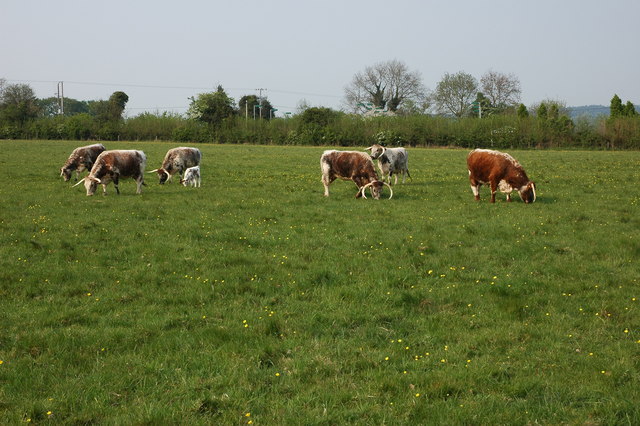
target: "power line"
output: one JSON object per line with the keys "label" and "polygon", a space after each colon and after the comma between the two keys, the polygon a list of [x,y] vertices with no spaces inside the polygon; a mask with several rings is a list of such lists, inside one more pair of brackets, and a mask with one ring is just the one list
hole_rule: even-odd
{"label": "power line", "polygon": [[[190,90],[212,90],[212,87],[194,86],[181,86],[159,85],[152,85],[125,83],[100,82],[74,81],[64,80],[66,84],[86,85],[118,87],[150,88],[159,89]],[[295,95],[324,97],[337,98],[343,97],[338,95],[294,91],[277,89],[269,89],[270,92]],[[6,79],[7,82],[45,83],[57,83],[61,80],[37,80],[15,79]],[[257,89],[245,88],[227,88],[224,90],[235,91],[245,91],[250,92]]]}

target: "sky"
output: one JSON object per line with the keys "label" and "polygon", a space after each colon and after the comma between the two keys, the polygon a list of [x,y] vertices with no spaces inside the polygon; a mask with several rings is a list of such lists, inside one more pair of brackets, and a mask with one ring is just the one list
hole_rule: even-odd
{"label": "sky", "polygon": [[393,60],[404,62],[410,70],[420,72],[424,85],[433,91],[446,73],[466,72],[479,80],[489,70],[513,75],[521,82],[522,102],[529,107],[544,100],[558,100],[569,106],[608,105],[615,93],[625,102],[640,104],[640,0],[387,0],[320,0],[169,1],[161,0],[0,0],[0,76],[10,84],[29,84],[40,99],[56,95],[58,82],[63,82],[65,97],[81,100],[107,99],[114,91],[124,91],[129,97],[125,115],[134,116],[146,111],[185,113],[193,96],[212,91],[220,84],[236,102],[244,95],[263,94],[280,113],[295,112],[300,104],[343,109],[345,88],[357,73],[378,63]]}

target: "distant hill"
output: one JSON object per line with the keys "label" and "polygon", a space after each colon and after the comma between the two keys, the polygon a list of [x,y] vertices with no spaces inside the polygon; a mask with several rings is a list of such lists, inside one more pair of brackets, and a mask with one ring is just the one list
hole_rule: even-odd
{"label": "distant hill", "polygon": [[585,106],[567,107],[570,118],[574,119],[582,117],[591,118],[596,118],[602,116],[610,116],[610,109],[608,106],[598,105],[589,105]]}
{"label": "distant hill", "polygon": [[[597,118],[601,116],[606,116],[607,118],[610,114],[610,109],[608,106],[598,105],[590,105],[586,106],[567,107],[570,118],[574,119],[582,117],[591,118]],[[635,104],[636,111],[640,112],[640,106]]]}

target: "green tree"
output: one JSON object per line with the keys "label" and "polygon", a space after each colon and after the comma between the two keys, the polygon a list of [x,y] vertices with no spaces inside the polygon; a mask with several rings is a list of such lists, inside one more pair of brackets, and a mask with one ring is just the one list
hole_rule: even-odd
{"label": "green tree", "polygon": [[303,125],[313,125],[321,127],[324,127],[336,121],[339,116],[338,112],[329,108],[323,107],[312,107],[307,109],[300,114],[300,120]]}
{"label": "green tree", "polygon": [[615,118],[620,117],[624,115],[624,108],[622,102],[620,98],[617,94],[615,94],[610,103],[610,118]]}
{"label": "green tree", "polygon": [[523,118],[525,118],[529,116],[529,113],[525,105],[521,103],[519,104],[517,111],[517,116],[522,119]]}
{"label": "green tree", "polygon": [[493,113],[493,106],[490,100],[482,92],[478,92],[475,100],[472,104],[472,108],[470,109],[470,113],[471,117],[485,117]]}
{"label": "green tree", "polygon": [[627,102],[624,107],[624,115],[627,116],[632,117],[638,115],[638,113],[634,105],[631,101],[627,101]]}
{"label": "green tree", "polygon": [[100,100],[94,101],[94,100],[86,102],[89,114],[95,117],[97,121],[102,123],[109,122],[116,122],[121,120],[127,102],[129,98],[124,92],[116,91],[110,97],[108,101]]}
{"label": "green tree", "polygon": [[269,101],[264,97],[260,103],[260,99],[255,95],[244,95],[238,103],[238,113],[240,116],[251,117],[260,118],[269,119],[275,116],[275,110]]}
{"label": "green tree", "polygon": [[438,111],[445,114],[452,114],[457,117],[463,117],[469,110],[472,102],[478,91],[478,84],[476,79],[470,74],[461,71],[455,74],[446,73],[437,86],[434,97]]}
{"label": "green tree", "polygon": [[0,92],[0,120],[8,122],[13,124],[22,125],[28,121],[37,117],[40,110],[37,99],[33,90],[29,85],[23,84],[12,84],[4,86]]}
{"label": "green tree", "polygon": [[238,103],[238,112],[240,116],[244,116],[248,118],[250,117],[253,118],[254,116],[258,117],[258,111],[259,101],[257,95],[246,95],[241,97]]}
{"label": "green tree", "polygon": [[548,109],[545,103],[541,103],[537,109],[536,112],[536,114],[539,119],[546,120],[548,117]]}
{"label": "green tree", "polygon": [[108,114],[109,108],[108,101],[102,100],[91,100],[87,102],[88,113],[92,116],[95,117],[97,121],[103,122],[108,120]]}
{"label": "green tree", "polygon": [[[88,113],[89,111],[88,103],[85,101],[81,101],[71,98],[64,97],[64,116],[71,116],[82,113]],[[56,97],[48,97],[50,98],[39,99],[38,103],[40,107],[41,115],[45,117],[51,117],[59,114],[59,99]]]}
{"label": "green tree", "polygon": [[121,91],[115,91],[110,97],[108,103],[108,119],[111,121],[117,121],[122,119],[122,115],[124,111],[126,104],[129,99],[128,95]]}
{"label": "green tree", "polygon": [[219,125],[225,120],[235,115],[236,111],[234,108],[234,99],[229,97],[220,84],[215,92],[199,94],[196,98],[191,97],[191,103],[187,112],[188,117],[194,120],[203,122],[214,125]]}

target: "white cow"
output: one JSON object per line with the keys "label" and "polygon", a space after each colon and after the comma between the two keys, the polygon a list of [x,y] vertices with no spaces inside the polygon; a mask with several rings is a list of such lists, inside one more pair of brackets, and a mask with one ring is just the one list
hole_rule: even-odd
{"label": "white cow", "polygon": [[395,176],[394,184],[397,184],[398,178],[396,173],[402,173],[402,183],[405,183],[405,175],[411,178],[408,168],[408,154],[405,148],[401,147],[397,148],[387,148],[378,144],[375,144],[365,149],[370,151],[371,159],[378,159],[378,166],[381,172],[381,178],[383,182],[386,179],[390,184],[391,180],[391,176]]}
{"label": "white cow", "polygon": [[181,184],[186,187],[186,186],[201,187],[201,181],[200,166],[194,166],[186,169],[184,176],[180,181]]}

